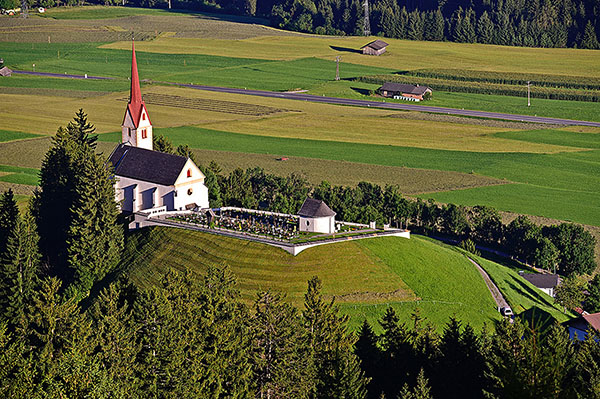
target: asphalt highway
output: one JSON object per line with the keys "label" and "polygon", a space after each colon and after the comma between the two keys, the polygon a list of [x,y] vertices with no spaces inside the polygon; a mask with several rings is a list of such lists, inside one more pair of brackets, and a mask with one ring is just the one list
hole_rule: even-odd
{"label": "asphalt highway", "polygon": [[[208,91],[237,94],[249,95],[272,98],[281,98],[285,99],[351,106],[385,108],[383,109],[416,111],[443,114],[496,119],[523,122],[542,123],[546,124],[587,126],[600,127],[600,122],[582,121],[565,119],[522,115],[470,110],[442,107],[438,107],[415,104],[393,103],[378,101],[361,100],[332,97],[320,96],[303,93],[264,91],[189,84],[165,82],[156,82]],[[26,71],[14,71],[12,73],[52,77],[83,79],[115,79],[107,77],[90,76]]]}
{"label": "asphalt highway", "polygon": [[342,105],[366,107],[372,107],[396,110],[402,110],[426,112],[451,115],[497,119],[522,122],[543,123],[547,124],[589,126],[600,127],[600,122],[583,121],[555,118],[522,115],[470,110],[441,107],[428,106],[416,104],[393,103],[377,101],[360,100],[331,97],[312,95],[304,93],[278,92],[229,88],[210,86],[175,83],[169,83],[169,84],[202,90],[226,93],[240,94],[274,98],[279,98]]}

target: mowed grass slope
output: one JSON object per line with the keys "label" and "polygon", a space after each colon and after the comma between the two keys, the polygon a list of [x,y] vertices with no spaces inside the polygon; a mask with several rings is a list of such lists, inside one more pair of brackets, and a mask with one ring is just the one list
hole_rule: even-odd
{"label": "mowed grass slope", "polygon": [[228,264],[237,277],[244,301],[253,302],[257,291],[269,289],[285,293],[293,304],[301,306],[308,279],[315,275],[322,279],[324,295],[335,298],[343,310],[352,316],[352,325],[355,329],[365,317],[374,324],[388,305],[400,308],[402,320],[409,320],[411,311],[417,306],[422,309],[422,313],[440,329],[452,314],[463,316],[477,327],[499,319],[492,297],[478,273],[463,255],[433,241],[417,237],[409,240],[395,237],[361,240],[311,248],[294,257],[279,249],[261,244],[179,229],[154,228],[137,232],[129,240],[124,264],[129,265],[126,270],[136,284],[143,286],[155,284],[160,275],[172,268],[179,270],[186,268],[201,274],[211,264]]}

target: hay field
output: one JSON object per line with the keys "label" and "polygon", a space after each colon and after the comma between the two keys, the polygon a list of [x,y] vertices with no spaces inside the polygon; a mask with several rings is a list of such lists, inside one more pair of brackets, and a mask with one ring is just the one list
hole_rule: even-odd
{"label": "hay field", "polygon": [[[433,65],[437,68],[461,69],[503,72],[544,73],[564,75],[600,77],[600,71],[597,67],[600,62],[600,54],[595,50],[529,48],[476,44],[437,42],[423,42],[385,38],[390,45],[387,53],[378,57],[367,56],[354,52],[374,38],[303,35],[293,35],[284,37],[264,36],[233,41],[218,39],[207,41],[201,39],[165,37],[139,44],[140,51],[176,54],[203,54],[233,57],[248,57],[269,60],[289,60],[308,57],[316,57],[324,59],[333,59],[338,55],[342,55],[344,62],[382,68],[388,68],[400,71],[429,68]],[[102,46],[103,48],[126,49],[130,46],[128,42],[118,42]],[[406,57],[406,54],[418,54],[418,57]]]}

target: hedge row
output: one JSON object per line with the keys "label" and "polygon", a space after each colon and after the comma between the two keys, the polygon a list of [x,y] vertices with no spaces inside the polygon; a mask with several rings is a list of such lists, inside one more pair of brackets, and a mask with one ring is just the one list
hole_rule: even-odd
{"label": "hedge row", "polygon": [[425,69],[406,72],[405,75],[412,76],[430,78],[436,78],[449,80],[462,81],[483,82],[513,85],[526,85],[529,80],[533,86],[594,90],[600,90],[600,79],[580,76],[570,76],[541,74],[511,73],[484,71],[453,69]]}
{"label": "hedge row", "polygon": [[[373,75],[355,78],[357,81],[381,85],[386,82],[391,82],[426,85],[432,88],[434,92],[437,91],[458,92],[479,94],[527,97],[527,86],[522,86],[481,82],[471,82],[467,81],[463,82],[452,80],[433,78],[426,79],[418,77],[403,75]],[[600,102],[600,91],[590,90],[581,90],[531,86],[531,98],[577,101]]]}

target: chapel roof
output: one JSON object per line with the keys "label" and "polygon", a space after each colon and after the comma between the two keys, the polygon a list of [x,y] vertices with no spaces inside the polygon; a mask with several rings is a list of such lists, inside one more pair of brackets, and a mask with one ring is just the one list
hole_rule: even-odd
{"label": "chapel roof", "polygon": [[322,200],[307,198],[303,204],[298,214],[299,216],[308,217],[329,217],[334,216],[337,214],[329,208]]}
{"label": "chapel roof", "polygon": [[115,169],[115,175],[149,182],[167,186],[174,185],[186,163],[188,158],[181,156],[146,149],[132,146],[124,143],[117,146],[109,158],[109,160]]}

